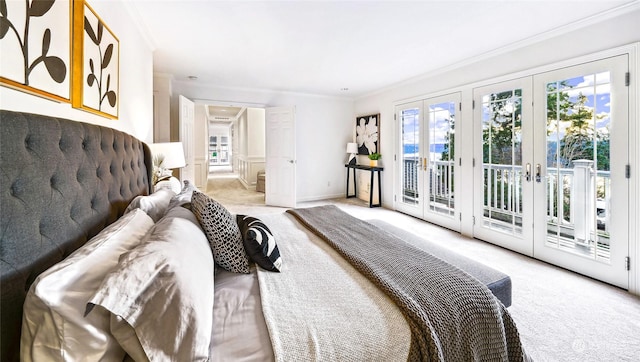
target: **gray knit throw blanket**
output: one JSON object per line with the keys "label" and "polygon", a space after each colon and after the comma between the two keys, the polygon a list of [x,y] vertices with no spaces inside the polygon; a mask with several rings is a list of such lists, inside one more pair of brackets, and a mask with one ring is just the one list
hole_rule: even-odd
{"label": "gray knit throw blanket", "polygon": [[529,360],[524,353],[516,326],[507,310],[485,285],[461,270],[405,242],[391,234],[364,221],[351,216],[332,205],[311,208],[287,210],[308,228],[334,248],[360,272],[390,297],[403,313],[411,329],[412,337],[409,361],[520,361]]}

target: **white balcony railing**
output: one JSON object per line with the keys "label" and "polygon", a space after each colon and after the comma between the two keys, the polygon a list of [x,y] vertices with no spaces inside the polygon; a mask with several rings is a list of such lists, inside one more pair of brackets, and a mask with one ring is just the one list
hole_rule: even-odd
{"label": "white balcony railing", "polygon": [[[608,237],[609,214],[608,210],[611,191],[610,171],[594,171],[592,166],[588,163],[580,165],[580,161],[576,161],[574,168],[547,168],[547,175],[543,177],[542,182],[546,182],[547,192],[546,198],[548,227],[550,233],[573,238],[582,235],[592,239],[596,229],[601,237]],[[501,165],[483,164],[484,185],[484,204],[485,216],[489,215],[495,221],[521,226],[523,209],[522,198],[522,185],[524,181],[521,165]],[[454,165],[448,161],[436,161],[430,166],[429,187],[429,199],[453,200],[454,196],[450,168]],[[418,177],[420,165],[419,158],[404,158],[403,183],[403,201],[411,203],[417,202],[420,193]],[[533,173],[531,182],[536,182]]]}

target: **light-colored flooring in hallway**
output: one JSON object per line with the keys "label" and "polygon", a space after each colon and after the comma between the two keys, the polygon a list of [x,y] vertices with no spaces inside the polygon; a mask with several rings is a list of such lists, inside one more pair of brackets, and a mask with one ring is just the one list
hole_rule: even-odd
{"label": "light-colored flooring in hallway", "polygon": [[[364,200],[339,198],[328,200],[300,203],[297,207],[308,207],[326,204],[334,204],[346,212],[362,219],[380,219],[421,236],[425,239],[474,259],[510,275],[513,286],[513,304],[508,309],[517,324],[525,349],[535,361],[640,361],[640,299],[621,289],[479,240],[466,237],[449,230],[389,209],[381,208],[370,209]],[[245,189],[232,173],[219,173],[210,178],[205,192],[228,208],[230,212],[258,216],[262,214],[285,212],[284,208],[264,206],[264,194]]]}

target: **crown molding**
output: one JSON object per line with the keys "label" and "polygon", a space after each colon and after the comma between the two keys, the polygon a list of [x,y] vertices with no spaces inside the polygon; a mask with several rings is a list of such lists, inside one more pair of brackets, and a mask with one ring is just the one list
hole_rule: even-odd
{"label": "crown molding", "polygon": [[157,48],[157,43],[143,20],[143,18],[135,5],[133,1],[124,1],[122,2],[127,12],[132,19],[141,36],[151,51],[155,51]]}

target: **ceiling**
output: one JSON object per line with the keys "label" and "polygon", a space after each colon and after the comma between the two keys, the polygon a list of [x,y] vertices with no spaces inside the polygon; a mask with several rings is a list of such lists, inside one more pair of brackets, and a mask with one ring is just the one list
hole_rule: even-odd
{"label": "ceiling", "polygon": [[192,82],[223,87],[262,89],[347,97],[359,97],[427,73],[541,38],[550,31],[575,28],[609,14],[638,8],[640,0],[558,1],[543,0],[531,1],[390,1],[384,2],[362,1],[299,1],[279,2],[273,1],[229,2],[194,0],[135,0],[128,3],[154,49],[154,72],[169,74],[177,81],[188,81],[188,76],[197,76]]}
{"label": "ceiling", "polygon": [[206,108],[207,115],[207,119],[212,123],[226,124],[227,125],[231,123],[235,119],[236,119],[245,108],[229,106],[221,106],[207,105]]}

